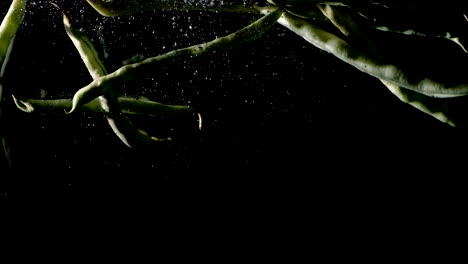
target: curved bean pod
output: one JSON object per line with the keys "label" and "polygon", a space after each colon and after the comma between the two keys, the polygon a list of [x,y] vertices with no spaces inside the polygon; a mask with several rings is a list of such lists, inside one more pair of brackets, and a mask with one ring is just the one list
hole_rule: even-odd
{"label": "curved bean pod", "polygon": [[442,4],[436,2],[432,3],[425,1],[413,1],[404,2],[392,1],[372,6],[375,8],[361,8],[356,11],[364,15],[368,20],[369,25],[374,28],[383,31],[427,37],[432,37],[443,38],[452,41],[461,47],[467,53],[467,44],[468,36],[466,30],[467,25],[464,17],[468,10],[468,4],[464,1],[446,1]]}
{"label": "curved bean pod", "polygon": [[442,98],[436,98],[427,96],[408,89],[402,88],[395,84],[384,80],[380,80],[390,91],[394,95],[403,102],[408,104],[423,112],[432,116],[438,120],[454,127],[468,127],[468,118],[466,114],[468,111],[468,97]]}
{"label": "curved bean pod", "polygon": [[[371,31],[376,29],[384,30],[375,26],[375,23],[368,23],[371,18],[359,16],[354,9],[356,15],[354,18],[350,12],[351,8],[344,6],[323,4],[319,4],[318,7],[322,12],[336,27],[345,38],[341,40],[353,48],[347,51],[361,52],[366,51],[363,55],[374,54],[374,58],[379,58],[379,54],[384,57],[389,48],[379,48],[378,43],[368,36]],[[467,102],[468,99],[464,96],[460,96],[455,98],[436,98],[425,95],[419,91],[411,90],[402,87],[388,80],[381,80],[381,82],[395,95],[402,101],[409,104],[425,113],[430,115],[439,120],[453,126],[468,126],[468,120],[464,114],[468,111]],[[409,35],[417,35],[430,40],[434,38],[446,38],[454,42],[466,52],[465,48],[458,38],[451,38],[451,34],[443,34],[439,33],[433,28],[429,28],[424,32],[419,30],[415,30],[404,32],[398,32]],[[314,15],[314,24],[316,28],[331,34],[331,30],[323,24],[319,23]],[[386,8],[375,8],[366,14],[374,12],[381,11]],[[312,13],[303,9],[300,14]],[[280,1],[292,3],[296,1],[290,0]],[[331,53],[335,54],[334,49],[328,49]],[[356,44],[362,47],[357,49]],[[426,74],[426,71],[421,71],[422,74]],[[466,75],[459,72],[460,76]],[[447,67],[444,63],[442,67]],[[412,38],[408,37],[409,41]]]}
{"label": "curved bean pod", "polygon": [[[106,114],[106,118],[113,131],[121,140],[124,144],[130,147],[139,146],[146,146],[151,143],[153,138],[149,136],[146,132],[135,127],[131,121],[125,116],[121,114],[120,106],[117,99],[111,91],[109,91],[99,97],[100,106]],[[85,33],[74,28],[65,14],[62,11],[63,17],[63,21],[66,32],[74,44],[93,79],[96,79],[107,74],[107,70],[99,58],[98,54],[94,47],[94,46]],[[60,9],[55,3],[53,5]],[[161,141],[158,138],[157,141]]]}
{"label": "curved bean pod", "polygon": [[[439,65],[431,61],[422,64],[417,61],[412,61],[411,57],[418,53],[418,58],[427,58],[427,54],[422,54],[418,47],[420,39],[411,38],[410,36],[401,35],[401,41],[409,41],[406,43],[396,43],[394,36],[378,35],[379,39],[376,38],[377,35],[370,35],[366,33],[368,46],[362,47],[325,30],[311,20],[306,20],[289,14],[285,14],[277,21],[281,24],[302,37],[308,42],[321,49],[329,52],[345,62],[364,72],[380,79],[391,81],[401,87],[409,89],[427,95],[437,97],[450,97],[468,95],[468,79],[466,74],[460,74],[460,68],[458,64],[455,72],[449,72],[448,76],[441,76],[438,71],[441,69],[448,73],[446,69],[448,65]],[[412,44],[414,49],[408,51],[407,44]],[[346,12],[340,12],[341,15],[346,15]],[[429,62],[434,67],[428,67]],[[330,9],[338,8],[332,6]],[[466,63],[466,59],[461,61]],[[424,66],[424,70],[420,69]],[[398,47],[394,46],[402,45]]]}
{"label": "curved bean pod", "polygon": [[[166,116],[170,117],[179,116],[189,116],[198,114],[194,111],[196,110],[189,106],[179,105],[168,105],[153,101],[148,100],[124,97],[119,97],[117,99],[123,114],[129,114],[153,116]],[[63,109],[70,108],[72,104],[71,99],[51,99],[49,100],[41,99],[19,98],[12,96],[17,107],[24,112],[31,113],[38,111],[63,111]],[[102,107],[98,97],[90,102],[81,106],[78,110],[89,112],[106,113]]]}
{"label": "curved bean pod", "polygon": [[[8,60],[10,54],[12,49],[15,36],[22,23],[24,17],[26,12],[26,8],[27,0],[13,0],[7,12],[0,25],[0,95],[0,120],[3,119],[2,107],[4,98],[4,91],[3,87],[2,80]],[[3,154],[0,154],[0,160],[3,155],[8,165],[8,166],[12,166],[12,162],[10,152],[7,136],[3,134],[0,128],[1,135],[0,136],[0,147]]]}
{"label": "curved bean pod", "polygon": [[173,67],[178,65],[178,62],[208,55],[227,51],[246,44],[259,38],[265,34],[277,21],[283,12],[276,8],[275,10],[269,12],[263,17],[249,25],[235,32],[223,37],[218,38],[209,42],[188,47],[172,51],[159,56],[149,58],[138,63],[128,64],[109,74],[96,79],[88,85],[82,88],[76,92],[73,98],[73,105],[69,113],[73,112],[78,107],[87,103],[97,97],[106,93],[139,76],[145,75],[163,65]]}
{"label": "curved bean pod", "polygon": [[271,3],[281,6],[291,14],[303,18],[310,18],[316,20],[320,18],[315,12],[316,6],[324,6],[349,7],[363,18],[366,18],[369,25],[373,28],[383,31],[412,35],[443,38],[452,41],[461,47],[463,51],[468,52],[466,47],[468,40],[468,36],[465,29],[466,25],[459,24],[465,20],[464,16],[468,11],[468,5],[462,1],[453,1],[449,3],[446,2],[442,5],[436,2],[432,3],[425,1],[402,1],[386,0],[373,1],[359,0],[337,1],[310,0],[267,0]]}

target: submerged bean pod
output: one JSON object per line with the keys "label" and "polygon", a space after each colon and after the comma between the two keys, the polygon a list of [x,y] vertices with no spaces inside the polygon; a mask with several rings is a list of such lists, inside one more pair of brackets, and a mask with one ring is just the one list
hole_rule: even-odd
{"label": "submerged bean pod", "polygon": [[[468,79],[465,73],[467,59],[465,46],[468,36],[466,29],[468,18],[462,11],[467,11],[467,4],[457,3],[460,9],[456,10],[457,16],[438,16],[445,21],[433,20],[434,15],[443,10],[428,6],[426,2],[411,2],[407,3],[381,2],[371,5],[357,5],[358,1],[338,2],[329,3],[317,1],[283,0],[270,0],[270,2],[284,6],[289,12],[284,14],[279,22],[317,47],[332,54],[362,71],[380,79],[387,88],[402,101],[452,126],[467,126],[468,98]],[[331,29],[314,11],[317,7],[338,31]],[[404,19],[388,19],[390,14],[403,14]],[[421,12],[429,13],[418,16],[413,13],[418,5]],[[417,20],[427,18],[432,15],[426,24]],[[460,47],[462,52],[448,42],[454,43]],[[443,38],[450,41],[442,43]],[[402,21],[408,24],[397,24]],[[461,21],[462,16],[467,21]]]}
{"label": "submerged bean pod", "polygon": [[[121,140],[124,144],[130,147],[139,146],[145,146],[152,142],[152,138],[144,131],[137,128],[126,116],[121,114],[120,106],[116,96],[110,91],[108,91],[100,96],[99,99],[100,105],[105,113],[108,122],[114,132]],[[93,79],[96,79],[107,74],[107,70],[99,58],[98,54],[94,46],[85,33],[74,28],[65,14],[63,12],[63,18],[64,26],[68,35],[74,44]],[[54,6],[58,7],[55,3]],[[160,139],[155,140],[160,141]]]}
{"label": "submerged bean pod", "polygon": [[394,95],[403,102],[408,104],[423,112],[432,116],[438,120],[454,127],[468,127],[468,116],[465,114],[468,113],[468,97],[438,98],[431,97],[408,89],[402,88],[395,84],[384,80],[380,80],[390,91]]}
{"label": "submerged bean pod", "polygon": [[[181,105],[169,105],[149,100],[125,97],[119,97],[117,100],[123,113],[127,114],[153,116],[157,117],[162,116],[172,117],[181,116],[190,116],[198,114],[193,107]],[[41,99],[19,98],[12,96],[17,107],[24,112],[31,113],[41,111],[52,111],[61,112],[65,109],[71,107],[72,101],[68,99]],[[102,107],[99,98],[97,98],[79,108],[80,111],[100,113],[106,113]]]}
{"label": "submerged bean pod", "polygon": [[[445,60],[446,64],[442,64],[438,61],[433,61],[424,52],[428,51],[424,45],[431,43],[427,40],[404,35],[398,36],[379,35],[379,33],[363,30],[367,38],[360,42],[352,41],[346,38],[341,38],[335,34],[329,32],[311,20],[307,20],[285,13],[278,22],[300,36],[313,45],[334,55],[345,62],[370,75],[396,84],[401,87],[434,97],[451,97],[468,95],[468,79],[466,74],[462,74],[459,64],[453,61]],[[466,63],[467,58],[464,52],[461,56],[455,55],[451,58],[458,59],[460,63]],[[447,66],[451,66],[452,71],[448,71]],[[346,12],[340,12],[340,15],[346,15]],[[339,7],[331,6],[330,10]],[[341,22],[335,19],[337,24]],[[437,45],[445,43],[436,43]],[[361,45],[366,42],[365,46]]]}
{"label": "submerged bean pod", "polygon": [[22,23],[26,10],[27,0],[13,0],[7,13],[0,25],[0,66],[4,60],[7,55],[17,31]]}
{"label": "submerged bean pod", "polygon": [[[79,110],[104,113],[115,134],[128,146],[145,146],[160,140],[135,127],[125,114],[163,115],[196,114],[192,108],[184,106],[169,106],[150,101],[117,97],[118,89],[123,85],[158,70],[178,67],[181,62],[228,51],[256,40],[262,36],[277,22],[320,49],[324,50],[361,71],[379,79],[388,89],[402,101],[452,126],[468,126],[468,96],[468,76],[466,72],[468,57],[466,46],[467,37],[466,28],[452,27],[462,16],[468,21],[464,11],[457,11],[457,18],[452,20],[448,15],[430,19],[430,23],[419,22],[420,18],[427,18],[427,15],[412,15],[416,11],[429,11],[430,15],[438,14],[437,6],[420,9],[427,1],[417,0],[398,3],[392,0],[347,0],[337,1],[315,0],[268,0],[256,2],[250,6],[235,0],[205,2],[197,0],[141,0],[137,1],[117,0],[86,0],[102,16],[115,16],[130,15],[151,10],[194,10],[247,13],[265,15],[253,23],[229,35],[204,43],[171,51],[136,63],[126,65],[109,74],[92,43],[84,32],[74,28],[67,17],[63,15],[65,30],[78,51],[93,80],[74,94],[73,99],[44,100],[20,99],[13,97],[16,104],[23,111],[70,109],[67,114]],[[11,49],[14,37],[24,17],[27,0],[13,0],[9,10],[0,27],[0,64],[4,63]],[[397,20],[391,14],[402,14]]]}
{"label": "submerged bean pod", "polygon": [[78,107],[87,103],[97,97],[113,90],[125,83],[140,76],[145,75],[161,66],[172,67],[179,65],[176,63],[186,60],[190,60],[195,58],[223,52],[236,48],[251,42],[261,37],[275,24],[282,14],[281,10],[275,9],[251,24],[235,32],[223,37],[218,38],[209,42],[171,51],[162,55],[146,59],[138,63],[128,64],[109,74],[96,79],[88,85],[82,88],[76,92],[73,98],[73,105],[69,113],[73,112]]}

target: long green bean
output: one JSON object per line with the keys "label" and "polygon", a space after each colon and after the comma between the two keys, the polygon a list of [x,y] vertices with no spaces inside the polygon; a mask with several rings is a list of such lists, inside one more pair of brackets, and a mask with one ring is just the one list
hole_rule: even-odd
{"label": "long green bean", "polygon": [[[159,117],[157,116],[166,116],[170,117],[175,116],[189,116],[197,114],[193,107],[181,105],[168,105],[144,99],[124,97],[117,98],[117,100],[123,113],[127,114],[144,115]],[[41,99],[19,98],[13,96],[16,106],[23,111],[29,113],[40,111],[50,111],[63,112],[63,109],[69,109],[72,105],[72,101],[69,99]],[[107,113],[101,106],[99,98],[96,98],[90,102],[81,106],[79,110],[83,111],[101,113]]]}
{"label": "long green bean", "polygon": [[[277,21],[281,24],[302,37],[307,41],[320,49],[327,51],[344,61],[360,70],[377,78],[389,81],[401,87],[434,97],[448,97],[468,95],[468,80],[465,75],[457,74],[451,74],[447,76],[439,76],[437,69],[444,69],[448,65],[440,65],[434,64],[435,70],[423,64],[419,64],[429,71],[421,71],[417,61],[412,62],[410,58],[416,53],[421,52],[417,49],[409,51],[397,49],[393,46],[397,44],[392,38],[380,40],[379,45],[374,45],[372,35],[366,40],[369,46],[365,47],[357,46],[351,41],[341,38],[336,35],[325,30],[316,24],[311,20],[306,20],[289,14],[285,14]],[[384,54],[390,50],[396,51],[389,56]],[[408,37],[408,44],[415,39]],[[401,43],[401,47],[405,48],[405,43]],[[407,63],[412,63],[411,68]],[[329,7],[332,9],[337,7]]]}
{"label": "long green bean", "polygon": [[260,7],[254,6],[250,6],[239,4],[239,1],[233,0],[225,0],[220,3],[204,5],[197,0],[175,0],[171,1],[163,0],[141,0],[137,1],[119,0],[108,1],[102,0],[87,0],[88,3],[97,11],[102,15],[110,17],[115,16],[131,15],[142,12],[152,10],[170,9],[171,10],[197,10],[219,12],[228,12],[247,13],[258,14]]}
{"label": "long green bean", "polygon": [[394,95],[403,102],[408,104],[423,112],[432,116],[438,120],[454,127],[468,127],[468,118],[466,114],[468,111],[468,97],[440,98],[434,98],[408,89],[402,88],[395,84],[384,80],[380,80],[389,90]]}
{"label": "long green bean", "polygon": [[82,88],[76,92],[73,98],[73,105],[71,109],[68,113],[72,113],[77,107],[88,102],[101,95],[105,94],[114,89],[129,81],[147,73],[153,71],[162,65],[166,66],[176,66],[178,62],[212,54],[224,52],[243,45],[259,38],[269,30],[276,22],[283,12],[277,8],[266,15],[253,23],[235,32],[223,37],[218,38],[209,42],[188,47],[172,51],[159,56],[150,58],[138,63],[126,65],[107,75],[96,79],[88,85]]}
{"label": "long green bean", "polygon": [[[154,140],[159,142],[161,139],[151,137],[144,131],[138,128],[129,120],[127,116],[121,114],[120,106],[117,97],[109,90],[99,97],[100,106],[106,114],[106,118],[113,131],[120,139],[123,143],[130,147],[139,146],[146,146]],[[96,79],[107,74],[107,70],[99,58],[98,54],[92,43],[85,33],[74,28],[71,24],[67,16],[63,12],[63,21],[67,34],[74,44],[93,79]],[[55,3],[54,6],[58,7]]]}
{"label": "long green bean", "polygon": [[[13,0],[7,12],[0,25],[0,121],[3,120],[3,113],[2,109],[5,95],[3,84],[3,78],[10,54],[12,50],[15,37],[17,32],[21,25],[26,12],[26,8],[27,0]],[[0,147],[4,154],[5,160],[11,168],[12,163],[8,138],[1,129],[0,130]],[[0,128],[3,127],[0,124]]]}
{"label": "long green bean", "polygon": [[[391,0],[347,0],[337,1],[315,0],[266,0],[247,5],[235,0],[207,3],[196,0],[141,0],[137,1],[117,0],[86,0],[102,16],[115,16],[130,15],[151,10],[194,10],[247,13],[264,16],[253,23],[229,35],[204,43],[172,51],[132,64],[125,65],[112,73],[108,73],[93,45],[86,34],[74,28],[64,14],[64,28],[78,51],[93,80],[75,93],[72,100],[64,99],[52,100],[14,99],[18,107],[24,111],[70,109],[67,114],[79,110],[104,113],[117,136],[128,146],[146,145],[156,140],[134,126],[125,114],[165,115],[180,114],[196,114],[192,108],[183,106],[169,106],[149,101],[118,97],[118,89],[127,83],[163,68],[169,69],[185,61],[227,51],[255,40],[262,36],[277,22],[300,36],[313,45],[328,52],[361,71],[379,79],[388,89],[402,101],[452,126],[468,126],[468,120],[465,116],[468,91],[468,77],[459,67],[466,69],[468,56],[465,42],[468,37],[461,29],[445,21],[439,22],[449,27],[438,27],[437,23],[419,23],[418,19],[425,16],[410,17],[415,7],[426,6],[426,1],[410,1],[406,3],[397,3]],[[15,35],[24,17],[27,0],[13,0],[9,10],[0,27],[0,64],[7,58]],[[435,56],[439,47],[449,48],[454,59],[441,60]],[[405,24],[394,18],[388,19],[389,14],[400,13],[406,15]],[[433,7],[421,10],[439,11]],[[420,49],[424,46],[432,49]],[[457,10],[457,15],[464,14]]]}
{"label": "long green bean", "polygon": [[13,0],[7,13],[0,25],[0,66],[4,60],[7,55],[16,33],[20,26],[23,20],[25,13],[27,0]]}

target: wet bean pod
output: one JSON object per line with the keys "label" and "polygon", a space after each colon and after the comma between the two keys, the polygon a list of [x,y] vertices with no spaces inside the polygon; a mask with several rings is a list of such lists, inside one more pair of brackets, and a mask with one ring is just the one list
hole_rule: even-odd
{"label": "wet bean pod", "polygon": [[73,98],[73,105],[69,112],[70,113],[80,106],[87,103],[97,97],[110,92],[125,84],[132,80],[145,75],[156,70],[161,66],[170,67],[175,67],[185,60],[191,60],[200,57],[208,56],[212,54],[225,52],[249,43],[263,36],[277,21],[282,14],[282,10],[276,9],[263,17],[238,31],[205,43],[171,51],[162,55],[146,59],[138,63],[128,64],[109,74],[96,79],[88,85],[82,88],[76,92]]}

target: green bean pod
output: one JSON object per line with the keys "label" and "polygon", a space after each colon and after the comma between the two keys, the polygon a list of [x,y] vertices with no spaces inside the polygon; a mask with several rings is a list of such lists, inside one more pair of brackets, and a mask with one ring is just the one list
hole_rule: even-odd
{"label": "green bean pod", "polygon": [[[94,47],[94,46],[88,37],[85,33],[73,27],[70,22],[67,16],[62,12],[63,16],[63,23],[67,34],[72,41],[92,78],[92,79],[96,79],[107,74],[107,70],[100,59],[98,53]],[[52,3],[55,6],[60,9],[56,4]]]}
{"label": "green bean pod", "polygon": [[[125,116],[121,114],[120,106],[116,97],[110,90],[98,97],[98,99],[101,107],[106,115],[106,119],[116,135],[119,137],[124,144],[130,147],[139,146],[146,146],[153,141],[153,138],[149,136],[146,132],[135,127],[131,121]],[[107,74],[107,71],[100,59],[94,46],[85,33],[74,28],[65,14],[63,12],[63,21],[66,32],[74,44],[93,79],[96,79]],[[58,7],[55,3],[54,6]]]}
{"label": "green bean pod", "polygon": [[433,117],[442,122],[454,127],[468,127],[468,105],[468,97],[438,98],[430,97],[414,91],[400,87],[397,85],[388,81],[382,80],[381,81],[389,90],[393,94],[400,100]]}
{"label": "green bean pod", "polygon": [[[312,20],[306,20],[290,14],[285,14],[277,21],[281,24],[302,37],[307,41],[315,46],[332,54],[338,58],[364,72],[377,78],[392,82],[401,87],[434,97],[451,97],[468,95],[468,77],[463,72],[463,66],[467,61],[466,53],[457,54],[459,49],[454,49],[451,57],[452,61],[445,58],[445,54],[439,55],[436,49],[446,44],[437,42],[432,54],[426,54],[427,47],[433,44],[432,39],[419,38],[400,34],[400,36],[388,35],[384,32],[380,33],[374,30],[364,27],[359,23],[346,25],[339,22],[345,18],[355,21],[350,15],[347,7],[329,6],[329,12],[339,11],[340,16],[327,15],[331,19],[338,18],[333,21],[351,32],[356,31],[360,32],[364,35],[351,38],[345,36],[341,37],[326,30]],[[430,59],[437,57],[444,63]]]}
{"label": "green bean pod", "polygon": [[96,79],[88,85],[82,88],[76,92],[73,98],[73,105],[69,113],[73,112],[76,108],[90,101],[99,96],[107,93],[128,82],[133,79],[146,75],[162,66],[177,67],[179,62],[209,55],[228,51],[251,42],[263,36],[278,20],[282,13],[278,8],[271,11],[267,10],[267,14],[263,17],[249,25],[235,32],[223,37],[218,38],[209,42],[171,51],[162,55],[146,59],[138,63],[128,64],[109,74]]}
{"label": "green bean pod", "polygon": [[16,33],[20,26],[22,22],[25,15],[26,9],[27,0],[13,0],[6,15],[2,21],[0,25],[0,65],[2,64],[9,51]]}
{"label": "green bean pod", "polygon": [[[172,117],[181,116],[197,115],[196,110],[189,106],[179,105],[169,105],[149,100],[126,97],[119,97],[117,100],[123,113],[128,114],[152,116],[162,116]],[[28,113],[32,113],[38,111],[55,111],[60,112],[67,108],[71,108],[72,102],[70,99],[41,99],[19,98],[13,96],[14,101],[18,109]],[[82,111],[100,113],[107,113],[101,106],[99,98],[97,98],[80,107],[79,110]]]}

